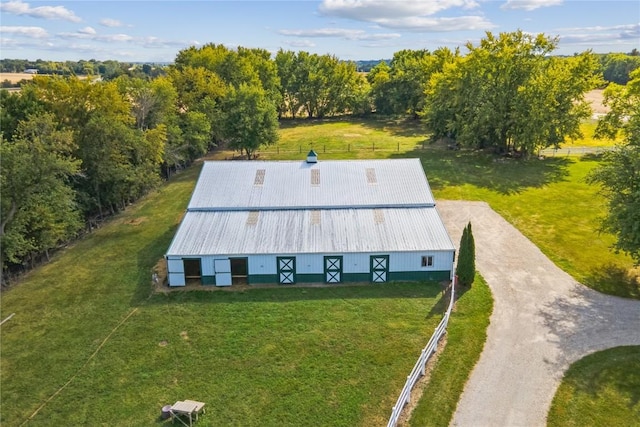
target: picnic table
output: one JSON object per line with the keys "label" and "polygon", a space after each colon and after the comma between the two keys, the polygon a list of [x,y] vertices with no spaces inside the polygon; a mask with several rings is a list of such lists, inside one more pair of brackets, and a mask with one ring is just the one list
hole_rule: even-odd
{"label": "picnic table", "polygon": [[[173,420],[178,419],[184,426],[192,427],[194,419],[196,422],[201,411],[203,414],[205,411],[204,409],[205,403],[191,400],[185,400],[183,401],[178,401],[173,405],[171,407],[169,411]],[[188,424],[179,417],[184,416],[188,418]]]}

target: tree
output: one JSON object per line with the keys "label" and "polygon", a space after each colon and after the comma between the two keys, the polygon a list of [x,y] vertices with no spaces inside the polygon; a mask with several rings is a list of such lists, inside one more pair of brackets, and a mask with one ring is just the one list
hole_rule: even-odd
{"label": "tree", "polygon": [[605,81],[625,85],[630,79],[630,75],[632,71],[640,67],[640,56],[633,55],[633,50],[631,54],[616,53],[612,53],[601,55],[600,58],[603,76]]}
{"label": "tree", "polygon": [[469,286],[473,283],[475,276],[475,244],[470,221],[467,226],[464,228],[460,243],[460,247],[457,266],[456,269],[456,273],[459,283],[464,286]]}
{"label": "tree", "polygon": [[557,39],[547,37],[542,34],[535,36],[518,31],[513,33],[502,33],[497,37],[489,32],[477,47],[468,42],[469,53],[466,57],[444,60],[443,72],[436,72],[430,82],[427,90],[424,117],[431,126],[435,137],[453,137],[462,145],[477,148],[490,148],[499,153],[520,152],[525,156],[539,148],[558,144],[568,137],[578,137],[580,121],[588,117],[590,111],[584,97],[585,92],[599,84],[597,60],[589,52],[567,59],[547,57],[557,47]]}
{"label": "tree", "polygon": [[277,52],[275,59],[277,74],[279,79],[280,101],[278,105],[278,115],[280,119],[285,113],[290,113],[294,119],[300,107],[297,96],[298,90],[296,80],[296,54],[292,51],[285,51],[281,49]]}
{"label": "tree", "polygon": [[69,179],[79,172],[79,162],[71,157],[74,146],[72,132],[57,129],[53,114],[38,114],[20,122],[13,140],[9,142],[0,137],[0,153],[2,160],[0,165],[1,215],[0,227],[1,263],[4,271],[7,261],[13,263],[21,263],[27,258],[50,249],[74,236],[81,226],[80,213],[76,205],[74,194],[68,183]]}
{"label": "tree", "polygon": [[614,234],[616,238],[614,249],[629,254],[636,264],[640,264],[640,68],[631,73],[631,79],[625,87],[612,84],[605,90],[605,104],[611,107],[610,112],[601,119],[596,130],[596,136],[615,138],[620,128],[625,136],[624,142],[614,150],[604,154],[602,164],[589,175],[588,182],[601,185],[601,190],[608,203],[608,212],[601,225],[601,230]]}
{"label": "tree", "polygon": [[5,90],[0,90],[0,130],[5,141],[11,141],[18,127],[18,123],[27,119],[29,116],[43,113],[45,110],[44,104],[38,99],[33,87],[33,85],[27,85],[18,93],[11,93]]}
{"label": "tree", "polygon": [[220,122],[220,126],[223,136],[228,143],[230,148],[246,153],[247,159],[251,159],[255,151],[261,146],[275,143],[278,138],[278,124],[276,107],[267,97],[263,89],[257,86],[252,86],[242,83],[239,88],[232,88],[222,104],[222,112]]}

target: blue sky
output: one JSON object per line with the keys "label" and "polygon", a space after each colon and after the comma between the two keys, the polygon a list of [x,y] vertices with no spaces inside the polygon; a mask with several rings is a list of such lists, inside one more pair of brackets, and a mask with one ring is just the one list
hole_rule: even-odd
{"label": "blue sky", "polygon": [[510,0],[390,0],[256,1],[42,1],[2,0],[0,4],[0,58],[40,59],[57,61],[87,59],[145,62],[171,62],[181,49],[210,43],[223,44],[231,48],[239,46],[263,48],[275,53],[279,49],[334,55],[343,60],[387,59],[401,49],[435,49],[442,46],[454,48],[468,42],[477,43],[487,31],[498,33],[518,30],[558,36],[560,40],[556,54],[572,54],[590,49],[597,53],[627,52],[640,47],[640,1]]}

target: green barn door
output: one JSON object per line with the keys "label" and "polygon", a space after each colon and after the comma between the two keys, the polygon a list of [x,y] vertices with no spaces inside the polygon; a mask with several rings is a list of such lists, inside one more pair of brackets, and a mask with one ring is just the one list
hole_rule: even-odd
{"label": "green barn door", "polygon": [[342,283],[342,256],[324,256],[324,263],[325,283]]}
{"label": "green barn door", "polygon": [[295,284],[295,257],[277,257],[278,279],[280,284]]}
{"label": "green barn door", "polygon": [[382,283],[387,282],[388,278],[389,264],[389,255],[379,255],[377,256],[371,256],[371,281],[375,283]]}

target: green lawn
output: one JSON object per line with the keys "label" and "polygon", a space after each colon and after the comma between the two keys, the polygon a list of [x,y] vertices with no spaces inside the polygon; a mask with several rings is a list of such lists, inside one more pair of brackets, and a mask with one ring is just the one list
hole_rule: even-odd
{"label": "green lawn", "polygon": [[[598,159],[591,157],[557,157],[525,161],[497,158],[493,155],[469,150],[453,151],[441,143],[428,143],[427,130],[418,122],[411,121],[368,119],[346,121],[317,121],[299,120],[293,125],[286,121],[277,148],[271,147],[259,153],[262,159],[303,159],[310,148],[317,149],[320,159],[339,159],[417,157],[421,159],[436,199],[467,200],[482,200],[488,203],[529,238],[559,266],[585,285],[606,293],[640,299],[640,271],[633,269],[632,259],[622,254],[615,254],[610,248],[614,241],[613,235],[599,233],[599,220],[605,213],[605,202],[594,187],[586,184],[585,177],[598,163]],[[587,122],[583,130],[587,138],[591,138],[595,125]],[[352,140],[362,141],[357,151]],[[609,146],[611,142],[595,140]],[[373,140],[377,148],[372,150]]]}
{"label": "green lawn", "polygon": [[[0,424],[10,426],[19,425],[35,413],[30,424],[37,425],[141,425],[157,423],[161,406],[185,398],[206,401],[208,410],[200,425],[352,425],[384,425],[403,383],[440,317],[439,287],[425,284],[396,284],[373,287],[256,289],[242,293],[212,292],[151,295],[151,270],[169,245],[191,193],[199,168],[189,169],[85,239],[53,257],[52,262],[28,274],[19,286],[2,294],[1,317],[16,313],[1,329]],[[625,295],[637,295],[638,289],[625,276],[631,267],[630,259],[607,251],[612,237],[597,235],[596,218],[603,213],[603,204],[582,178],[598,161],[558,157],[541,161],[499,161],[480,153],[446,150],[446,146],[427,143],[426,133],[418,123],[387,120],[356,120],[344,121],[285,123],[279,145],[259,154],[262,159],[302,159],[310,147],[317,150],[321,159],[420,157],[437,198],[485,200],[526,234],[568,272],[593,287]],[[465,375],[458,364],[471,364],[478,356],[490,307],[490,296],[483,284],[464,294],[451,321],[450,348],[444,352],[432,380],[441,382],[443,407],[436,420],[445,421],[450,415]],[[457,358],[455,342],[466,356]],[[475,344],[464,343],[473,335]],[[219,152],[217,158],[234,154]]]}
{"label": "green lawn", "polygon": [[486,330],[489,324],[489,317],[492,311],[493,303],[488,286],[480,276],[476,275],[475,281],[470,289],[461,288],[461,295],[456,303],[454,314],[451,316],[446,338],[446,346],[439,356],[431,374],[428,385],[412,415],[409,425],[417,427],[436,426],[447,426],[452,417],[465,384],[482,351],[486,338]]}
{"label": "green lawn", "polygon": [[147,425],[157,423],[162,406],[187,398],[206,401],[207,413],[199,425],[384,425],[407,375],[441,317],[440,284],[415,283],[352,287],[252,289],[244,292],[206,291],[151,295],[151,270],[168,246],[192,190],[199,168],[193,168],[70,248],[56,255],[51,263],[30,273],[20,285],[2,294],[2,317],[15,312],[15,316],[2,326],[1,425],[19,426],[33,415],[29,425]]}
{"label": "green lawn", "polygon": [[591,426],[640,426],[640,345],[614,348],[592,354],[574,363],[569,369],[553,400],[548,419],[548,426],[584,427]]}

